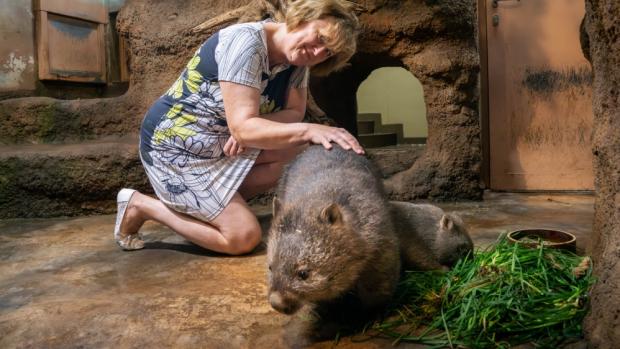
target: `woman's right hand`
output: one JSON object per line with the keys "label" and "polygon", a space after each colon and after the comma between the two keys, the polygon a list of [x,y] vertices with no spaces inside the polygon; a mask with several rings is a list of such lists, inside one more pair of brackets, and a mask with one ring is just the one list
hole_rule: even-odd
{"label": "woman's right hand", "polygon": [[322,144],[327,150],[332,148],[331,141],[336,143],[346,150],[352,150],[359,154],[364,154],[364,150],[355,137],[346,130],[345,129],[318,124],[309,123],[306,132],[308,141],[315,144]]}
{"label": "woman's right hand", "polygon": [[242,153],[245,149],[241,146],[239,144],[233,137],[234,136],[230,136],[223,148],[223,151],[226,156],[236,156]]}

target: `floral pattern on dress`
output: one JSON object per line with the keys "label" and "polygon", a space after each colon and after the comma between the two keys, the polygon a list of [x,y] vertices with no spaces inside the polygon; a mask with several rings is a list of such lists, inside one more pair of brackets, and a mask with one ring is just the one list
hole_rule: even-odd
{"label": "floral pattern on dress", "polygon": [[279,111],[281,107],[276,107],[275,102],[275,100],[270,100],[268,96],[265,96],[261,95],[261,97],[259,109],[259,114],[267,114]]}
{"label": "floral pattern on dress", "polygon": [[187,126],[195,124],[198,118],[196,116],[183,112],[183,105],[180,103],[175,103],[165,115],[165,119],[158,125],[153,135],[153,142],[156,144],[160,144],[167,140],[174,139],[174,137],[179,137],[185,141],[188,137],[196,135],[197,131]]}
{"label": "floral pattern on dress", "polygon": [[204,79],[202,75],[196,68],[200,62],[200,48],[188,63],[185,70],[172,86],[166,93],[169,96],[173,97],[174,99],[178,99],[183,96],[183,86],[185,86],[188,91],[193,94],[198,92],[200,85]]}
{"label": "floral pattern on dress", "polygon": [[172,146],[162,152],[162,158],[165,159],[172,164],[174,164],[182,168],[185,167],[189,160],[194,157],[199,156],[205,148],[204,142],[192,136],[188,137],[184,140],[177,136],[174,140],[175,146]]}
{"label": "floral pattern on dress", "polygon": [[180,174],[167,171],[161,174],[160,181],[168,193],[170,201],[174,202],[188,208],[200,208],[203,201],[211,197],[214,194],[208,190],[194,190],[191,188],[196,188],[204,179],[204,175],[209,176],[208,170],[204,169],[201,173],[188,173]]}
{"label": "floral pattern on dress", "polygon": [[223,105],[223,100],[221,94],[221,90],[218,83],[206,79],[200,86],[197,93],[192,94],[183,101],[187,104],[195,106],[190,112],[200,116],[210,117],[215,116],[225,119],[225,115]]}

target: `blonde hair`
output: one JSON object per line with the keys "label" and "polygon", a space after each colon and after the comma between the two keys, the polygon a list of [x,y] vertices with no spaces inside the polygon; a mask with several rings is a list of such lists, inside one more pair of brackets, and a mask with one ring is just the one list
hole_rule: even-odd
{"label": "blonde hair", "polygon": [[334,54],[324,61],[312,67],[312,73],[321,76],[325,76],[346,66],[347,61],[352,57],[356,50],[356,41],[359,28],[359,22],[353,11],[354,4],[345,0],[292,0],[287,6],[285,19],[288,30],[291,31],[295,29],[304,22],[320,19],[330,20],[332,24],[327,30],[328,34],[326,45]]}

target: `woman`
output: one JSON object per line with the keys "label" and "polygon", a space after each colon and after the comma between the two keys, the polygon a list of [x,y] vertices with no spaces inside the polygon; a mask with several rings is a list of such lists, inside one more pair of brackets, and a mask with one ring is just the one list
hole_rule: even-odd
{"label": "woman", "polygon": [[260,242],[261,230],[256,218],[247,205],[246,200],[274,186],[286,164],[309,143],[321,144],[328,150],[333,142],[361,154],[363,150],[354,137],[343,129],[301,122],[305,114],[309,66],[317,73],[325,74],[342,67],[354,53],[358,23],[349,2],[342,0],[299,0],[291,3],[286,14],[286,23],[266,22],[235,24],[216,33],[199,48],[179,78],[168,91],[155,102],[143,119],[140,138],[140,157],[158,200],[130,189],[122,189],[117,196],[118,208],[114,237],[120,247],[127,250],[139,249],[145,246],[138,232],[145,221],[151,219],[166,225],[188,240],[210,250],[235,255],[249,252]]}

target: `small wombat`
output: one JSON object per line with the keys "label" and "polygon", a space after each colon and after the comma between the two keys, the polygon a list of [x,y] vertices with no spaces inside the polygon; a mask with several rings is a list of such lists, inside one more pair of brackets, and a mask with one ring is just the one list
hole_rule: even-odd
{"label": "small wombat", "polygon": [[461,258],[473,251],[473,243],[461,219],[457,215],[445,213],[441,208],[428,204],[415,204],[407,202],[390,201],[390,209],[392,213],[395,231],[400,241],[402,263],[404,270],[422,270],[443,269],[451,267]]}
{"label": "small wombat", "polygon": [[390,300],[398,280],[400,272],[400,262],[399,249],[382,183],[369,160],[351,151],[344,150],[335,144],[330,151],[319,145],[311,146],[294,160],[286,169],[277,187],[273,208],[274,214],[268,240],[269,300],[274,309],[285,314],[292,314],[305,304],[322,305],[329,304],[342,297],[353,295],[362,309],[371,311],[376,310]]}

